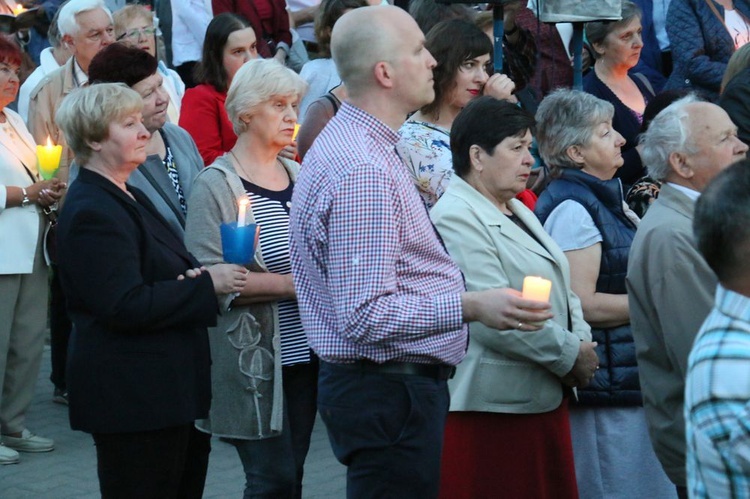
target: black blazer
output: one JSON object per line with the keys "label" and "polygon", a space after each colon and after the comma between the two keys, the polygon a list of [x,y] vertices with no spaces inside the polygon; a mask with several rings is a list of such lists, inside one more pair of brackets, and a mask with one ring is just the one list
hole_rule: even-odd
{"label": "black blazer", "polygon": [[92,433],[132,432],[152,430],[188,423],[207,416],[210,403],[210,355],[206,327],[215,325],[218,305],[210,276],[206,273],[195,279],[175,280],[178,275],[199,265],[145,196],[135,188],[129,187],[136,203],[106,178],[82,168],[78,178],[70,187],[58,225],[59,273],[74,327],[70,340],[67,370],[71,428]]}

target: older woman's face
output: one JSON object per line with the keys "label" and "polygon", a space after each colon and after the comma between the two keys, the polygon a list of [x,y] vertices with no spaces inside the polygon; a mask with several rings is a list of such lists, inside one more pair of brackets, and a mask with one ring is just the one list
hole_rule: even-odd
{"label": "older woman's face", "polygon": [[153,25],[153,21],[143,18],[136,18],[126,25],[124,32],[116,39],[132,46],[144,50],[154,57],[156,56],[156,40],[155,35],[156,31]]}
{"label": "older woman's face", "polygon": [[19,87],[19,66],[3,62],[0,65],[0,110],[4,109],[9,104],[15,100]]}
{"label": "older woman's face", "polygon": [[460,65],[454,80],[455,85],[450,97],[450,101],[451,105],[461,108],[465,107],[470,101],[482,95],[482,90],[489,77],[486,69],[490,59],[489,53],[465,61]]}
{"label": "older woman's face", "polygon": [[108,137],[93,148],[105,165],[114,170],[131,172],[147,159],[146,146],[150,137],[150,133],[146,129],[142,122],[142,115],[139,111],[126,115],[108,125]]}
{"label": "older woman's face", "polygon": [[622,136],[613,128],[611,120],[598,124],[593,130],[592,135],[588,142],[585,146],[578,146],[579,157],[578,162],[581,162],[583,166],[583,171],[603,180],[607,180],[611,179],[624,162],[621,151],[622,147],[626,142]]}
{"label": "older woman's face", "polygon": [[626,25],[615,28],[607,35],[602,43],[596,44],[595,49],[601,56],[605,60],[611,65],[632,68],[638,63],[643,46],[641,20],[636,16]]}
{"label": "older woman's face", "polygon": [[152,133],[163,127],[167,119],[167,110],[169,103],[169,95],[163,87],[163,77],[157,72],[135,84],[131,88],[140,94],[143,100],[143,123],[147,130]]}
{"label": "older woman's face", "polygon": [[273,149],[281,149],[291,144],[298,111],[299,97],[294,94],[285,96],[274,96],[269,100],[260,104],[253,110],[253,114],[249,117],[247,132],[258,138],[260,142]]}
{"label": "older woman's face", "polygon": [[227,74],[228,83],[231,83],[234,76],[241,66],[246,62],[257,57],[257,43],[254,30],[250,27],[230,33],[223,50],[222,60],[223,66]]}
{"label": "older woman's face", "polygon": [[476,174],[472,176],[475,180],[471,182],[480,184],[475,186],[482,192],[486,192],[498,201],[505,203],[525,189],[534,160],[530,152],[532,141],[531,131],[527,130],[523,135],[507,137],[496,146],[492,157],[485,151],[479,148],[477,157],[472,159],[473,164]]}

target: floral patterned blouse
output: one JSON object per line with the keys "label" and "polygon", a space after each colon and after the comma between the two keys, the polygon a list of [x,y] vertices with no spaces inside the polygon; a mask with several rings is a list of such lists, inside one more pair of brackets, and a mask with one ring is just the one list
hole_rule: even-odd
{"label": "floral patterned blouse", "polygon": [[453,174],[452,161],[449,139],[449,130],[426,122],[409,120],[404,123],[400,130],[401,139],[396,147],[399,155],[405,163],[428,209],[432,208],[445,191]]}

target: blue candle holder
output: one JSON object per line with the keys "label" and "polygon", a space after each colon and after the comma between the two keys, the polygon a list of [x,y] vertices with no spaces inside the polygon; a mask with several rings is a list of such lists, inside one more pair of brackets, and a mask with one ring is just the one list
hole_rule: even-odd
{"label": "blue candle holder", "polygon": [[221,224],[220,228],[223,252],[223,258],[225,262],[243,265],[247,265],[253,261],[255,249],[258,241],[259,231],[260,227],[256,224],[249,224],[245,226],[238,227],[236,222]]}

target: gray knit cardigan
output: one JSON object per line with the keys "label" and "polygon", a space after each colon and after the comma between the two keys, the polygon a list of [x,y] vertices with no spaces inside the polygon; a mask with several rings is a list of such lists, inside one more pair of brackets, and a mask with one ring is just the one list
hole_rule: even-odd
{"label": "gray knit cardigan", "polygon": [[[208,329],[212,361],[212,401],[208,419],[196,422],[199,429],[217,436],[241,439],[262,439],[278,435],[282,432],[283,399],[278,311],[276,301],[235,307],[230,307],[233,296],[227,295],[219,299],[221,310],[216,327]],[[186,223],[185,245],[204,266],[223,262],[219,224],[237,221],[239,200],[247,197],[240,178],[225,154],[197,175],[188,203],[189,207]],[[255,254],[255,261],[247,267],[253,272],[267,272],[259,246]],[[291,179],[295,180],[300,166],[295,162],[283,159],[282,163],[289,173]],[[248,223],[255,223],[250,209],[247,215]]]}

